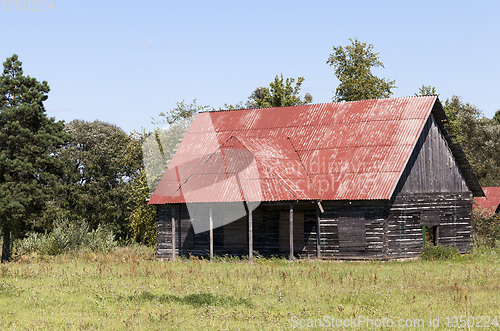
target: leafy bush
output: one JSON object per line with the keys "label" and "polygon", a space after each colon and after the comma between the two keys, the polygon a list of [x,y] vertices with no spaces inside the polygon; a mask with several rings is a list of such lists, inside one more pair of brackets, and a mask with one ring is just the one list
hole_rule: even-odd
{"label": "leafy bush", "polygon": [[89,250],[95,252],[108,252],[117,247],[117,243],[111,230],[105,229],[99,225],[97,229],[91,230],[89,224],[85,222],[71,223],[67,222],[62,222],[53,229],[52,232],[43,234],[34,232],[30,233],[27,237],[14,243],[14,251],[16,255],[22,255],[36,252],[46,255],[56,255],[70,251],[83,250]]}
{"label": "leafy bush", "polygon": [[127,220],[129,223],[129,230],[134,241],[138,243],[146,244],[151,247],[156,246],[156,207],[147,204],[146,200],[150,192],[148,185],[147,178],[145,170],[142,170],[140,175],[131,186],[131,196],[127,204],[130,209],[130,214]]}
{"label": "leafy bush", "polygon": [[473,211],[473,224],[474,240],[474,244],[479,245],[484,245],[488,247],[495,247],[498,240],[500,240],[500,216],[488,210],[478,209]]}
{"label": "leafy bush", "polygon": [[97,230],[93,230],[86,235],[83,248],[93,251],[105,252],[109,252],[118,246],[114,236],[113,232],[110,230],[106,230],[104,227],[98,226]]}
{"label": "leafy bush", "polygon": [[15,255],[21,255],[28,254],[34,252],[40,251],[42,244],[46,239],[46,235],[35,232],[31,232],[27,237],[21,240],[14,241],[13,247],[14,246],[13,250],[15,253]]}
{"label": "leafy bush", "polygon": [[422,251],[421,255],[421,259],[426,260],[447,260],[455,258],[461,255],[460,254],[457,247],[453,246],[449,246],[437,245],[439,246],[426,245]]}

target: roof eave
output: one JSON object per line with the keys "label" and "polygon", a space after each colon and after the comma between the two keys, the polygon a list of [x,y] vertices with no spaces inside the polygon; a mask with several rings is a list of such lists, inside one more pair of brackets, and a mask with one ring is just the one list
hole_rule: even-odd
{"label": "roof eave", "polygon": [[437,98],[431,111],[441,132],[446,140],[449,147],[455,159],[465,181],[468,187],[472,192],[474,197],[485,197],[485,194],[474,172],[460,143],[453,141],[453,137],[448,130],[445,124],[448,120],[448,118],[438,97]]}

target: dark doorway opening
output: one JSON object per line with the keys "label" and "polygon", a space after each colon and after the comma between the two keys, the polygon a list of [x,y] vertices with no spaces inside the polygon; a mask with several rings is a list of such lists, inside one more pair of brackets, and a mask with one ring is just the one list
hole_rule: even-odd
{"label": "dark doorway opening", "polygon": [[439,242],[439,226],[423,226],[424,245],[429,245],[438,246]]}

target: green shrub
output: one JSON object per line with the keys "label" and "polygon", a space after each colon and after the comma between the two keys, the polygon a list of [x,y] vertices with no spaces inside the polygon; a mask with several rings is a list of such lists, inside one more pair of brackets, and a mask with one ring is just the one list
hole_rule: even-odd
{"label": "green shrub", "polygon": [[500,215],[494,213],[490,211],[481,209],[473,210],[473,220],[474,244],[486,245],[488,247],[495,247],[498,240],[500,240]]}
{"label": "green shrub", "polygon": [[447,260],[455,258],[461,255],[460,254],[457,247],[453,246],[449,246],[437,245],[439,246],[426,245],[422,251],[421,255],[421,259],[426,260]]}
{"label": "green shrub", "polygon": [[105,252],[109,252],[118,246],[114,236],[113,232],[104,228],[99,225],[97,229],[87,233],[84,239],[83,244],[83,249],[87,249],[93,251]]}
{"label": "green shrub", "polygon": [[15,255],[23,255],[35,252],[45,255],[56,255],[70,251],[83,250],[87,250],[95,252],[108,252],[117,247],[117,243],[114,238],[112,231],[104,228],[99,225],[97,229],[91,230],[87,222],[78,222],[74,223],[66,222],[61,222],[49,233],[42,234],[34,232],[30,233],[27,237],[21,240],[17,240],[14,244],[14,249]]}
{"label": "green shrub", "polygon": [[14,241],[14,252],[16,252],[16,255],[22,255],[31,253],[36,252],[41,250],[42,243],[44,243],[46,239],[47,235],[35,232],[30,232],[27,237],[21,240]]}

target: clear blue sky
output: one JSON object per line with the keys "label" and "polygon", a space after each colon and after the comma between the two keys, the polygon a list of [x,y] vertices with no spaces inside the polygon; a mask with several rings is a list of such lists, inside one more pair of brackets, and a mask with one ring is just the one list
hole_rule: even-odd
{"label": "clear blue sky", "polygon": [[[49,115],[68,122],[74,119],[99,120],[115,124],[127,131],[153,128],[150,118],[174,108],[176,101],[197,99],[198,104],[219,108],[226,103],[244,102],[257,86],[267,86],[280,72],[286,77],[306,77],[301,93],[311,92],[315,103],[330,102],[338,82],[326,61],[334,46],[349,44],[349,37],[373,44],[386,68],[373,71],[377,76],[396,80],[395,97],[414,95],[422,84],[435,86],[442,100],[458,94],[464,101],[474,104],[490,118],[500,106],[499,94],[500,84],[500,34],[500,1],[357,1],[158,1],[53,1],[53,9],[43,12],[9,11],[9,1],[5,0],[0,9],[0,58],[2,62],[14,53],[19,55],[25,74],[47,81],[52,88],[45,106]],[[36,1],[23,1],[25,6]]]}

